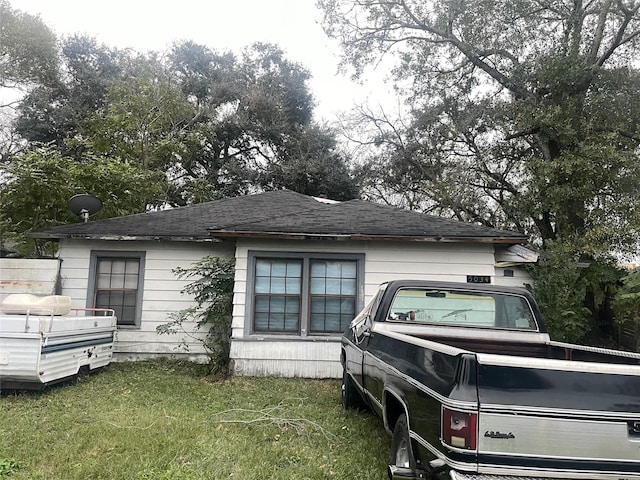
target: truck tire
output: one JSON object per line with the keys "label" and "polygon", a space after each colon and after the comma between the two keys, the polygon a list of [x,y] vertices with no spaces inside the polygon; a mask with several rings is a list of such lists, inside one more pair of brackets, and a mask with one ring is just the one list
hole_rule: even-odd
{"label": "truck tire", "polygon": [[391,451],[389,464],[394,465],[401,468],[412,469],[416,468],[416,462],[412,450],[408,426],[407,418],[405,414],[401,414],[397,420],[393,432]]}
{"label": "truck tire", "polygon": [[342,393],[342,405],[344,410],[364,410],[366,407],[363,400],[352,379],[348,374],[345,367],[343,370]]}

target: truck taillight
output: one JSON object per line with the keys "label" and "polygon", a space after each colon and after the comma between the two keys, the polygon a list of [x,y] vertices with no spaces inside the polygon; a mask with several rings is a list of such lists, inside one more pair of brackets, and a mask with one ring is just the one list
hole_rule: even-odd
{"label": "truck taillight", "polygon": [[476,450],[477,424],[477,414],[473,413],[467,413],[453,410],[443,407],[442,412],[442,441],[447,445],[458,448]]}

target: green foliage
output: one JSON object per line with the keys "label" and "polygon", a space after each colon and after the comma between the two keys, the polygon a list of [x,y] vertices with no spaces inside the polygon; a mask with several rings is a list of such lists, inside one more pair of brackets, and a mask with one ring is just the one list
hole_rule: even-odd
{"label": "green foliage", "polygon": [[632,332],[633,336],[632,342],[634,350],[639,346],[640,334],[640,270],[635,270],[627,274],[622,280],[622,285],[615,296],[613,303],[613,309],[616,321],[623,329],[627,328]]}
{"label": "green foliage", "polygon": [[618,291],[616,296],[614,305],[619,315],[618,321],[623,322],[630,320],[636,321],[640,319],[640,270],[634,270],[622,279],[622,286]]}
{"label": "green foliage", "polygon": [[640,11],[636,2],[629,8],[622,2],[540,2],[536,0],[464,1],[320,0],[326,32],[342,42],[344,62],[354,67],[357,75],[382,58],[396,60],[394,74],[401,94],[405,97],[407,113],[400,120],[363,108],[354,122],[363,134],[354,136],[371,147],[361,172],[367,197],[446,215],[491,226],[518,229],[543,242],[586,236],[590,248],[602,253],[633,248],[640,234],[640,163],[637,154],[640,143],[640,72],[634,62],[639,45]]}
{"label": "green foliage", "polygon": [[340,154],[332,132],[313,125],[302,130],[294,137],[285,142],[279,156],[279,161],[268,164],[259,178],[259,182],[267,189],[279,189],[283,188],[311,196],[320,196],[325,195],[330,199],[342,201],[358,197],[358,188],[346,161]]}
{"label": "green foliage", "polygon": [[585,301],[587,289],[587,282],[579,265],[580,253],[570,246],[562,243],[550,243],[542,254],[537,265],[531,268],[530,272],[533,279],[532,292],[542,313],[547,328],[552,338],[560,341],[575,342],[581,341],[586,335],[590,328],[590,319],[592,312],[585,307]]}
{"label": "green foliage", "polygon": [[21,466],[21,463],[13,459],[0,458],[0,480],[3,480],[7,478]]}
{"label": "green foliage", "polygon": [[335,198],[352,198],[357,192],[345,159],[337,150],[334,132],[313,122],[313,98],[308,88],[309,72],[300,65],[287,59],[281,49],[273,45],[258,43],[245,48],[237,55],[227,52],[220,53],[190,41],[177,42],[165,56],[115,50],[84,36],[74,36],[63,40],[61,58],[65,71],[52,82],[37,84],[20,103],[14,130],[29,142],[54,143],[62,155],[80,159],[87,154],[120,159],[166,176],[170,183],[165,191],[168,205],[181,205],[218,199],[273,188],[287,188],[307,194],[326,193]]}
{"label": "green foliage", "polygon": [[206,330],[206,336],[202,343],[208,353],[211,372],[216,376],[224,376],[228,375],[231,331],[231,320],[233,303],[234,272],[235,260],[208,256],[195,263],[189,269],[179,268],[173,269],[178,279],[195,279],[184,287],[182,292],[193,296],[196,305],[175,313],[171,315],[172,321],[157,327],[157,332],[162,334],[182,332],[195,338],[194,332],[188,331],[189,326],[185,327],[186,323]]}
{"label": "green foliage", "polygon": [[177,132],[184,128],[197,114],[178,86],[165,77],[159,77],[150,69],[141,75],[123,80],[111,85],[105,99],[106,107],[85,122],[84,132],[95,154],[127,159],[149,170],[166,171],[171,164],[172,155],[180,151],[180,141],[175,138]]}
{"label": "green foliage", "polygon": [[55,142],[63,155],[73,155],[76,150],[66,143],[72,139],[77,139],[80,134],[85,135],[81,123],[104,107],[109,87],[127,74],[131,75],[130,69],[135,69],[140,62],[128,52],[119,51],[97,43],[95,39],[84,36],[71,36],[63,40],[61,60],[64,65],[64,74],[55,79],[51,84],[39,83],[20,102],[18,116],[15,122],[15,131],[30,142],[46,143]]}
{"label": "green foliage", "polygon": [[91,193],[103,201],[103,209],[95,218],[105,218],[143,212],[150,206],[157,205],[164,197],[164,179],[161,174],[143,170],[129,162],[86,155],[80,160],[61,155],[53,145],[45,145],[17,156],[5,167],[4,181],[0,186],[0,196],[2,207],[0,214],[0,224],[3,236],[16,242],[20,255],[41,256],[46,254],[51,245],[43,244],[25,235],[30,230],[77,221],[79,220],[68,210],[67,203],[71,196],[81,193]]}
{"label": "green foliage", "polygon": [[611,345],[617,341],[617,337],[611,309],[613,300],[617,293],[622,270],[615,265],[614,259],[604,256],[597,258],[584,256],[585,244],[580,241],[564,242],[550,241],[542,252],[537,264],[529,268],[534,283],[530,288],[540,308],[551,337],[557,340],[592,344],[599,346]]}
{"label": "green foliage", "polygon": [[57,40],[55,35],[38,16],[34,16],[11,8],[10,3],[6,0],[0,0],[0,87],[26,87],[36,83],[49,84],[58,77],[58,63]]}

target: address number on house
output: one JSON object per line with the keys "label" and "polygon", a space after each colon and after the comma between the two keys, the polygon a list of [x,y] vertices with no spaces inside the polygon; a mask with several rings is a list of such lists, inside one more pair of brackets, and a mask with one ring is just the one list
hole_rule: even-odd
{"label": "address number on house", "polygon": [[487,284],[491,283],[491,277],[489,276],[468,275],[467,275],[467,283],[472,283]]}

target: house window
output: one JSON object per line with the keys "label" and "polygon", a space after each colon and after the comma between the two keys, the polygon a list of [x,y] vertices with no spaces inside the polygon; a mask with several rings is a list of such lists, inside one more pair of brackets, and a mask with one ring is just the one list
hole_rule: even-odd
{"label": "house window", "polygon": [[298,260],[268,259],[257,259],[255,277],[255,302],[254,323],[256,331],[265,332],[298,332],[301,306],[302,276],[302,262]]}
{"label": "house window", "polygon": [[355,315],[356,311],[357,277],[357,265],[355,261],[340,261],[312,260],[310,271],[310,333],[343,332]]}
{"label": "house window", "polygon": [[93,273],[93,281],[89,288],[93,293],[92,297],[93,301],[91,306],[97,308],[110,308],[114,310],[117,318],[118,326],[138,326],[140,322],[142,282],[143,274],[144,256],[138,253],[108,252],[92,252],[91,269]]}
{"label": "house window", "polygon": [[256,333],[293,334],[297,335],[342,333],[354,317],[358,309],[362,262],[361,256],[352,255],[344,258],[335,258],[322,254],[292,254],[284,258],[277,256],[262,256],[256,253],[250,255],[253,273],[253,294],[250,300],[252,307],[252,331]]}

